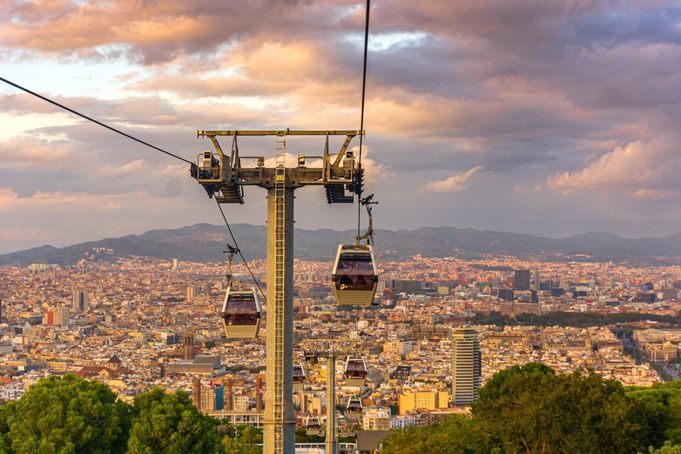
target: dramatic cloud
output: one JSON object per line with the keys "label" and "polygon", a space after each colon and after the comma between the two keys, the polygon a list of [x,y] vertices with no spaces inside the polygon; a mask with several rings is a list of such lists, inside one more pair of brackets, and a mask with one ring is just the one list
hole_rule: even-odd
{"label": "dramatic cloud", "polygon": [[567,190],[602,190],[624,191],[636,197],[643,198],[662,198],[673,195],[679,196],[675,191],[681,191],[681,182],[678,177],[681,172],[681,156],[678,151],[678,142],[679,136],[670,144],[667,137],[629,143],[603,155],[582,169],[574,172],[564,172],[549,178],[549,185],[555,188]]}
{"label": "dramatic cloud", "polygon": [[[383,227],[400,228],[435,223],[555,235],[602,229],[633,236],[675,233],[681,212],[672,202],[679,194],[678,126],[681,122],[681,9],[675,0],[571,0],[563,2],[486,0],[476,1],[374,1],[372,15],[365,120],[370,158],[365,154],[368,187],[381,201],[375,212]],[[195,138],[195,129],[358,129],[364,3],[350,0],[217,2],[213,1],[67,0],[26,1],[6,0],[0,10],[0,74],[190,160],[211,145]],[[53,106],[4,86],[0,90],[0,178],[4,213],[0,244],[18,230],[28,212],[35,230],[45,229],[50,220],[40,217],[40,194],[53,194],[64,216],[82,219],[82,231],[111,234],[133,227],[121,219],[135,215],[134,227],[139,229],[218,219],[198,185],[187,177],[187,165],[55,110]],[[327,207],[320,192],[301,190],[296,220],[301,227],[342,227],[352,213],[339,206]],[[105,226],[90,219],[87,203],[65,202],[71,195],[105,197],[122,206]],[[249,187],[247,205],[229,209],[238,221],[263,222],[264,194]],[[271,138],[240,141],[241,154],[273,157],[274,143]],[[321,144],[292,140],[288,149],[294,163],[297,153],[321,154]],[[72,225],[49,236],[67,238]],[[668,221],[651,225],[650,216]],[[138,194],[127,200],[121,193]]]}
{"label": "dramatic cloud", "polygon": [[477,173],[483,169],[478,166],[472,168],[465,172],[453,175],[443,180],[433,181],[426,184],[426,189],[435,192],[459,192],[464,190],[469,180]]}

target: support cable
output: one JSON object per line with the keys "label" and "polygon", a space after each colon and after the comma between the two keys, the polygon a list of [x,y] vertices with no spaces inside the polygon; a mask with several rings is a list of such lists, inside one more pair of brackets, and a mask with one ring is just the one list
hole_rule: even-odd
{"label": "support cable", "polygon": [[252,271],[240,248],[239,247],[230,225],[222,208],[220,204],[215,200],[233,242],[234,248],[241,258],[258,290],[266,304],[266,296],[259,282]]}
{"label": "support cable", "polygon": [[[364,44],[363,65],[362,82],[361,107],[360,127],[359,152],[358,168],[359,179],[363,179],[361,162],[362,160],[362,154],[364,131],[364,121],[365,101],[366,83],[368,52],[369,25],[370,13],[370,0],[366,0],[366,7],[365,29]],[[358,181],[359,184],[356,187],[358,199],[357,210],[357,238],[361,237],[361,217],[362,195],[362,181]]]}
{"label": "support cable", "polygon": [[97,120],[68,107],[44,96],[30,90],[6,79],[0,76],[0,81],[5,83],[25,92],[62,109],[114,132],[137,142],[172,157],[194,166],[195,164],[190,161],[175,154],[153,145],[147,142]]}
{"label": "support cable", "polygon": [[[197,165],[192,162],[175,154],[147,142],[106,124],[66,106],[26,88],[0,76],[0,81],[5,83],[62,109],[123,136],[167,155],[187,163],[193,166]],[[250,275],[264,300],[266,300],[266,296],[243,254],[239,248],[235,237],[228,222],[221,205],[217,203],[219,209],[234,244],[234,248],[243,261]]]}

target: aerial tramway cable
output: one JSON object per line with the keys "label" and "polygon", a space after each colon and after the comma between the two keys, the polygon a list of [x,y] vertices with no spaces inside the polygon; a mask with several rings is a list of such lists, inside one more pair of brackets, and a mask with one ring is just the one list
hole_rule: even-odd
{"label": "aerial tramway cable", "polygon": [[360,127],[359,148],[358,171],[358,181],[355,189],[358,197],[357,224],[357,238],[361,237],[361,218],[362,196],[363,175],[362,164],[362,157],[364,121],[365,101],[366,83],[368,52],[369,22],[370,16],[370,0],[366,0],[366,5],[364,47],[363,62],[362,83],[361,104]]}
{"label": "aerial tramway cable", "polygon": [[263,298],[266,303],[266,296],[259,282],[252,271],[239,247],[236,239],[232,231],[229,223],[220,204],[216,201],[218,207],[226,226],[234,244],[234,248],[241,258],[245,265],[251,277]]}
{"label": "aerial tramway cable", "polygon": [[196,165],[188,160],[151,144],[99,121],[92,118],[66,106],[28,89],[4,78],[0,77],[0,81],[12,86],[36,97],[56,106],[71,113],[87,120],[121,135],[158,151],[172,157],[185,162],[191,165]]}
{"label": "aerial tramway cable", "polygon": [[[5,78],[0,77],[0,81],[5,83],[62,109],[98,125],[153,149],[194,166],[196,165],[188,160],[177,155],[124,132],[75,110],[26,88]],[[237,242],[230,225],[219,203],[217,204],[228,231],[234,244],[234,247],[243,261],[250,275],[259,291],[265,300],[265,294],[262,289],[260,284],[256,278],[243,254],[238,246]]]}

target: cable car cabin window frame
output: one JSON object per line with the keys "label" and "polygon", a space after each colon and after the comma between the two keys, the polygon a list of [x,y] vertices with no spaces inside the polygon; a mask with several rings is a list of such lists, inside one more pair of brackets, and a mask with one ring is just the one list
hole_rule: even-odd
{"label": "cable car cabin window frame", "polygon": [[[306,380],[307,376],[306,372],[303,366],[304,365],[297,363],[299,364],[294,364],[292,372],[292,380],[294,381],[298,381],[303,382]],[[300,375],[296,375],[296,371],[298,367],[300,371]]]}
{"label": "cable car cabin window frame", "polygon": [[[261,317],[261,313],[256,295],[252,294],[252,291],[247,291],[229,290],[226,296],[226,306],[223,310],[222,317],[225,323],[231,326],[252,326],[257,325]],[[242,307],[248,303],[249,308]],[[232,323],[229,322],[233,319]]]}
{"label": "cable car cabin window frame", "polygon": [[362,402],[360,398],[354,397],[350,397],[347,404],[346,405],[346,412],[348,413],[361,414],[361,411],[362,413],[364,407]]}
{"label": "cable car cabin window frame", "polygon": [[225,296],[221,312],[222,325],[227,339],[256,339],[260,329],[262,310],[258,296],[254,288],[237,290],[228,286]]}
{"label": "cable car cabin window frame", "polygon": [[360,358],[351,358],[346,361],[344,372],[345,377],[362,378],[366,378],[367,373],[366,364],[364,360]]}
{"label": "cable car cabin window frame", "polygon": [[[373,249],[370,245],[356,245],[342,244],[338,247],[331,277],[332,285],[337,304],[344,305],[372,305],[378,286],[378,274]],[[366,302],[349,302],[355,300],[354,293],[361,299],[366,299]],[[347,296],[343,297],[343,292],[350,292]],[[366,298],[362,298],[362,294],[367,294]]]}

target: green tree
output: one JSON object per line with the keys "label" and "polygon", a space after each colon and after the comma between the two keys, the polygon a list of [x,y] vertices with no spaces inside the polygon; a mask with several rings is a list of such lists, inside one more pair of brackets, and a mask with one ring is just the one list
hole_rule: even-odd
{"label": "green tree", "polygon": [[668,441],[663,444],[663,446],[658,449],[651,447],[649,449],[649,454],[681,454],[681,445],[675,445]]}
{"label": "green tree", "polygon": [[201,414],[193,405],[187,393],[181,390],[170,395],[157,388],[139,395],[135,398],[133,408],[133,415],[128,443],[128,452],[138,454],[164,453],[169,454],[202,453],[212,453],[218,450],[222,445],[216,429],[217,421],[210,417]]}
{"label": "green tree", "polygon": [[647,418],[637,414],[637,409],[627,397],[621,384],[614,380],[606,380],[592,372],[577,371],[569,375],[557,374],[543,364],[531,363],[523,366],[515,366],[497,374],[480,390],[479,399],[472,409],[473,416],[480,429],[494,439],[494,444],[509,452],[533,452],[634,453],[645,450],[649,444]]}
{"label": "green tree", "polygon": [[116,395],[105,385],[69,374],[62,377],[54,376],[42,379],[28,390],[17,402],[4,405],[0,413],[0,430],[3,434],[0,444],[1,451],[19,453],[59,453],[63,454],[81,452],[96,453],[123,452],[125,448],[130,409],[128,405],[118,400]]}
{"label": "green tree", "polygon": [[[636,453],[648,451],[648,446],[652,446],[651,451],[662,444],[659,430],[673,427],[670,406],[661,406],[660,414],[656,413],[654,405],[628,396],[621,384],[613,380],[604,380],[593,372],[579,371],[567,375],[557,373],[541,363],[531,363],[521,366],[515,366],[495,374],[480,390],[478,400],[472,407],[471,417],[453,416],[431,427],[413,428],[393,433],[385,439],[383,444],[385,452],[408,454],[426,452],[438,454],[461,453],[585,453]],[[670,443],[667,450],[675,448]]]}
{"label": "green tree", "polygon": [[395,453],[406,454],[419,454],[423,453],[442,454],[453,454],[487,452],[491,452],[492,448],[486,435],[482,433],[471,418],[459,415],[453,415],[431,426],[423,427],[414,427],[391,432],[382,442],[383,452],[389,454]]}
{"label": "green tree", "polygon": [[651,445],[660,446],[666,439],[673,445],[681,445],[681,382],[676,381],[667,383],[661,383],[648,387],[633,387],[626,390],[627,394],[638,406],[639,412],[647,415],[651,433],[650,437]]}

